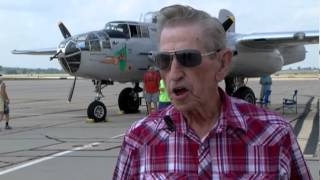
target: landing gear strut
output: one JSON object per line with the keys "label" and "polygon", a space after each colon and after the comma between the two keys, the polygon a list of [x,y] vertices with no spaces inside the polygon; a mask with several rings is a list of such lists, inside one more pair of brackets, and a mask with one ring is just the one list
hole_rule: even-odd
{"label": "landing gear strut", "polygon": [[244,100],[255,105],[256,101],[255,95],[251,88],[247,87],[245,83],[244,82],[244,77],[226,77],[225,80],[226,91],[228,95],[230,95]]}

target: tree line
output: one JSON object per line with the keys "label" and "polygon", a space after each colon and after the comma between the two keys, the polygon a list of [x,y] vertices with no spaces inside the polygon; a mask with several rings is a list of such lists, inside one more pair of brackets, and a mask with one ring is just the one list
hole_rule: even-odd
{"label": "tree line", "polygon": [[65,73],[64,71],[56,68],[49,68],[45,69],[37,68],[33,69],[31,68],[26,68],[10,67],[6,67],[0,66],[0,73],[3,74],[58,74]]}

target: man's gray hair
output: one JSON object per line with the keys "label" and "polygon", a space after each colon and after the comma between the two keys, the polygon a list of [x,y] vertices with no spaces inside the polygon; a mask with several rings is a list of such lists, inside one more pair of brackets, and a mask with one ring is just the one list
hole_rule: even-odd
{"label": "man's gray hair", "polygon": [[207,13],[203,11],[195,9],[189,6],[177,5],[171,5],[173,6],[168,6],[161,9],[157,17],[157,23],[160,34],[165,27],[171,27],[183,25],[188,25],[197,24],[202,27],[202,40],[204,48],[208,51],[211,51],[226,48],[226,34],[224,29],[221,23],[217,18],[211,16]]}

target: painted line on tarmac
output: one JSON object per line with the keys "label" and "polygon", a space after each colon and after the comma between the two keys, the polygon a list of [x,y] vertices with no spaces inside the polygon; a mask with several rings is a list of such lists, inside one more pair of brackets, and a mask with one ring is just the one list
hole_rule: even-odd
{"label": "painted line on tarmac", "polygon": [[121,137],[122,137],[126,134],[122,133],[124,134],[121,134],[111,137],[111,139],[115,139]]}
{"label": "painted line on tarmac", "polygon": [[17,170],[22,169],[26,167],[34,165],[48,160],[53,159],[57,157],[61,156],[77,151],[93,147],[98,145],[102,143],[97,142],[93,142],[95,143],[92,143],[78,147],[74,148],[70,150],[69,150],[54,154],[50,156],[34,160],[18,166],[2,171],[0,171],[0,176],[8,173],[13,172]]}

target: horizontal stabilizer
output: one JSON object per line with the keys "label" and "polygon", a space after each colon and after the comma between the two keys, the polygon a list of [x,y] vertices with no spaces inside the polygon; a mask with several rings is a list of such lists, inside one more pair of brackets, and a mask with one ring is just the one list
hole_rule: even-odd
{"label": "horizontal stabilizer", "polygon": [[57,53],[57,49],[55,48],[46,48],[46,49],[30,50],[12,50],[11,53],[14,54],[19,54],[17,55],[21,54],[34,55],[53,55]]}
{"label": "horizontal stabilizer", "polygon": [[319,42],[319,31],[299,31],[297,32],[288,32],[266,33],[256,33],[245,35],[239,36],[237,39],[237,44],[249,47],[256,48],[276,48],[286,46],[304,45],[311,44],[318,44]]}

